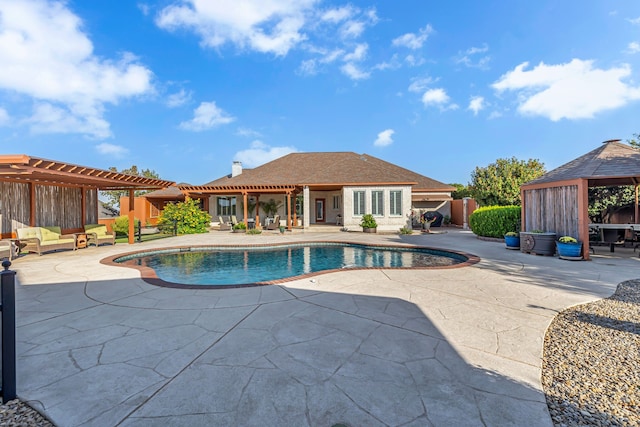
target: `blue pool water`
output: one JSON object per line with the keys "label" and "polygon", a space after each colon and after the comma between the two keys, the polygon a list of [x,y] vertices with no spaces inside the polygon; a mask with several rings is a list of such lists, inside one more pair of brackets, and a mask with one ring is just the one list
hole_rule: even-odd
{"label": "blue pool water", "polygon": [[347,268],[404,268],[446,266],[458,264],[468,260],[465,256],[459,254],[423,248],[397,248],[335,243],[306,243],[302,245],[294,245],[263,247],[206,248],[181,248],[124,256],[114,260],[124,265],[151,267],[161,280],[175,284],[196,285],[239,285],[266,282],[328,270]]}

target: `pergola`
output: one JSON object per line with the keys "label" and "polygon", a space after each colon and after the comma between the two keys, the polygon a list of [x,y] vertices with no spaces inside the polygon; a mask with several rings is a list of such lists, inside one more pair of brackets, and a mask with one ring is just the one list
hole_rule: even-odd
{"label": "pergola", "polygon": [[640,223],[638,199],[638,187],[640,183],[640,150],[622,143],[618,140],[607,140],[602,146],[555,169],[537,179],[521,185],[522,215],[521,231],[529,231],[537,229],[555,232],[558,236],[567,235],[576,237],[583,242],[582,255],[584,259],[589,259],[589,235],[588,192],[589,187],[634,185],[635,189],[634,223]]}
{"label": "pergola", "polygon": [[133,223],[133,202],[134,190],[152,190],[164,188],[175,183],[171,181],[136,176],[20,154],[21,155],[0,155],[0,237],[11,237],[15,223],[25,226],[55,225],[46,223],[55,220],[67,232],[82,232],[86,223],[97,223],[98,209],[98,191],[124,190],[129,192],[130,204],[125,211],[129,218],[129,243],[133,243],[134,236]]}

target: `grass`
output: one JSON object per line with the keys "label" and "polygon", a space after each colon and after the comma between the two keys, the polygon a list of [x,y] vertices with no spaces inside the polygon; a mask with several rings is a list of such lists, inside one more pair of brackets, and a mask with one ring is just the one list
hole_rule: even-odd
{"label": "grass", "polygon": [[[174,236],[172,234],[158,233],[154,234],[144,234],[140,237],[142,242],[170,237]],[[129,236],[125,235],[124,236],[120,236],[116,237],[115,242],[118,243],[128,243],[128,237]],[[137,236],[135,236],[133,241],[137,242]]]}

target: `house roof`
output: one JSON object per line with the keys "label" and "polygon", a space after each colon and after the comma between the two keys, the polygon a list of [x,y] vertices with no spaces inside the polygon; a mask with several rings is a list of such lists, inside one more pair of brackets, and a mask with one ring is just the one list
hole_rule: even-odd
{"label": "house roof", "polygon": [[173,200],[180,199],[184,199],[185,197],[184,193],[180,190],[179,186],[190,186],[190,183],[180,183],[158,190],[154,191],[144,194],[144,197],[148,199],[169,199]]}
{"label": "house roof", "polygon": [[414,191],[442,191],[446,192],[455,191],[454,187],[448,185],[369,155],[350,152],[316,152],[312,153],[291,153],[256,168],[243,170],[241,174],[234,177],[227,175],[202,186],[189,188],[180,186],[184,189],[212,191],[221,188],[238,189],[243,188],[251,190],[254,186],[256,191],[271,189],[276,191],[294,187],[308,186],[312,188],[321,188],[325,189],[338,188],[347,185],[412,185]]}
{"label": "house roof", "polygon": [[102,190],[149,189],[163,188],[174,184],[174,182],[131,175],[51,160],[23,155],[0,155],[0,181],[32,182],[45,184],[70,185],[80,187],[92,187]]}
{"label": "house roof", "polygon": [[523,184],[526,186],[578,179],[589,179],[589,186],[636,185],[640,180],[640,150],[615,140],[604,141],[601,146],[551,171],[536,179]]}

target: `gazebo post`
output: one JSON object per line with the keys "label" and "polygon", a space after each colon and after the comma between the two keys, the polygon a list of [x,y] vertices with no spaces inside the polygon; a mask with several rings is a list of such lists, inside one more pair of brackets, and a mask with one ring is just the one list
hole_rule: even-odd
{"label": "gazebo post", "polygon": [[243,218],[246,226],[248,227],[248,195],[246,191],[245,191],[242,193],[243,197]]}
{"label": "gazebo post", "polygon": [[292,226],[291,215],[291,193],[287,192],[286,196],[287,210],[287,229],[291,231]]}
{"label": "gazebo post", "polygon": [[589,252],[590,254],[589,227],[588,204],[588,179],[581,179],[578,183],[577,202],[578,226],[579,240],[583,242],[582,247],[582,256],[585,261],[590,259]]}
{"label": "gazebo post", "polygon": [[135,214],[134,207],[135,207],[134,200],[134,190],[130,188],[129,192],[128,215],[129,222],[128,227],[128,243],[133,245],[135,236],[134,225],[134,219],[135,221],[134,212]]}

